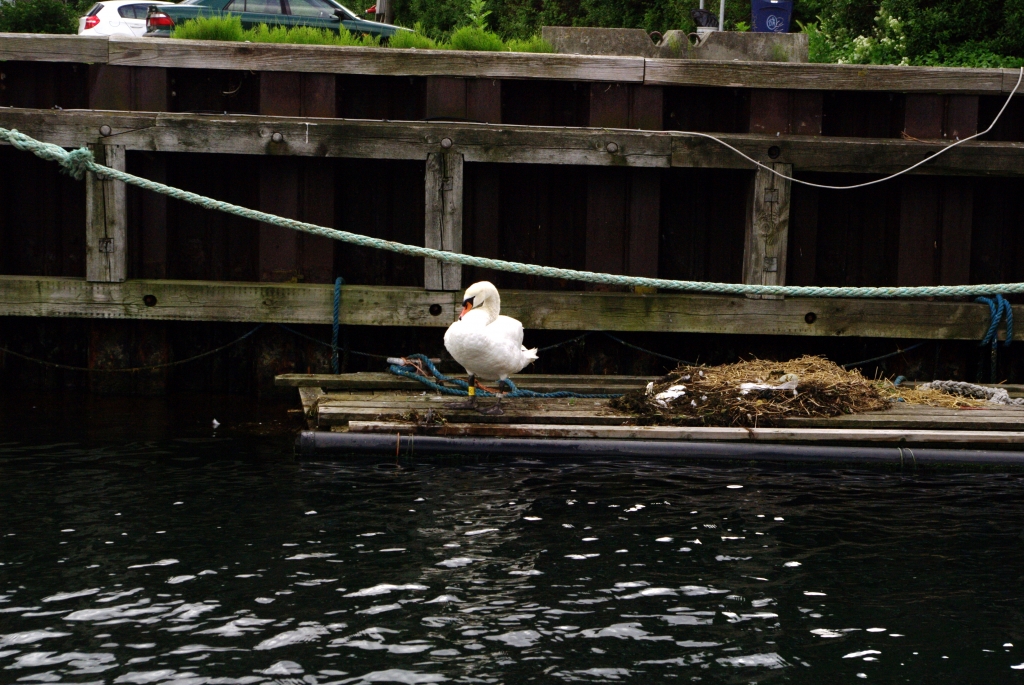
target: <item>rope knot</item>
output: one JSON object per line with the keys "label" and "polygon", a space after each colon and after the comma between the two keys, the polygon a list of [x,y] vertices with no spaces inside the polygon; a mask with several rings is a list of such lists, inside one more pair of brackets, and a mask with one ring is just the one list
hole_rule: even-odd
{"label": "rope knot", "polygon": [[77,180],[84,180],[86,173],[95,162],[93,153],[87,148],[83,147],[66,153],[66,155],[63,159],[57,160],[63,168],[66,173]]}

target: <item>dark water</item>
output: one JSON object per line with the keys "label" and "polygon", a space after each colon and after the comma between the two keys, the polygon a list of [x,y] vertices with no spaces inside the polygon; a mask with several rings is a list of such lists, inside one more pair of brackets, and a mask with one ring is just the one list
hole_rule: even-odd
{"label": "dark water", "polygon": [[[732,468],[646,463],[509,461],[487,464],[401,464],[379,459],[346,463],[289,463],[291,424],[281,410],[184,403],[149,412],[142,403],[63,405],[60,420],[7,404],[0,430],[0,683],[345,683],[522,682],[887,683],[1011,683],[1024,681],[1024,474]],[[223,426],[214,432],[207,417],[219,408]],[[263,419],[239,428],[240,416]]]}

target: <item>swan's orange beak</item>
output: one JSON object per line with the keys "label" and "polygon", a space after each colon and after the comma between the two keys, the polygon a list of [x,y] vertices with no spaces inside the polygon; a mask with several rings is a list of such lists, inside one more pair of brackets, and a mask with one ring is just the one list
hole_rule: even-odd
{"label": "swan's orange beak", "polygon": [[472,301],[468,300],[464,302],[464,306],[459,316],[459,321],[471,310],[473,306]]}

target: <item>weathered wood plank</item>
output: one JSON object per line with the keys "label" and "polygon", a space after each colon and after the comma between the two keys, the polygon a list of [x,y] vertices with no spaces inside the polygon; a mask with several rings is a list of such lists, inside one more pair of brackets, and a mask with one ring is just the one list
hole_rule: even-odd
{"label": "weathered wood plank", "polygon": [[[987,329],[989,308],[981,304],[958,302],[793,298],[777,301],[706,295],[527,291],[505,290],[502,294],[503,312],[520,319],[527,329],[689,332],[745,334],[979,340]],[[333,289],[331,285],[149,280],[133,280],[118,284],[89,283],[81,279],[25,276],[0,276],[0,316],[59,316],[95,318],[236,321],[328,324],[332,318]],[[383,286],[343,286],[340,322],[347,325],[377,325],[446,327],[456,318],[458,293]],[[1024,318],[1024,305],[1017,305],[1014,314]],[[145,295],[154,295],[151,307],[144,302]],[[429,309],[436,304],[441,309],[434,316]]]}
{"label": "weathered wood plank", "polygon": [[[425,388],[420,382],[387,373],[359,372],[344,374],[283,374],[275,377],[275,385],[283,387],[314,387],[326,390],[361,391],[398,391],[419,392]],[[587,393],[601,393],[620,392],[644,387],[648,382],[655,381],[656,377],[559,375],[549,374],[516,374],[513,379],[518,387],[541,392],[549,392],[568,389],[574,392]],[[465,380],[463,375],[454,375]]]}
{"label": "weathered wood plank", "polygon": [[[2,108],[0,112],[0,125],[64,147],[76,147],[102,140],[136,151],[308,156],[420,160],[442,151],[462,154],[466,162],[477,162],[644,167],[754,168],[752,164],[714,141],[677,132],[578,129],[447,122],[390,122],[358,120],[180,114],[147,114]],[[939,141],[924,143],[910,140],[752,134],[714,134],[762,163],[791,163],[798,172],[891,173],[906,168],[947,145]],[[927,175],[1024,176],[1024,142],[973,142],[957,147],[910,173]],[[453,142],[447,151],[440,146],[445,137]],[[102,137],[100,127],[110,126],[110,135]]]}
{"label": "weathered wood plank", "polygon": [[902,446],[932,444],[1024,445],[1024,432],[1018,431],[879,429],[837,428],[828,429],[806,428],[755,428],[642,426],[592,426],[588,425],[448,423],[443,425],[420,425],[408,422],[368,421],[350,421],[347,428],[352,432],[471,437],[504,437],[566,439],[622,439],[687,441],[786,442],[832,444],[884,443]]}
{"label": "weathered wood plank", "polygon": [[[124,183],[89,173],[86,178],[86,280],[96,282],[123,282],[127,277],[127,213],[126,188]],[[125,150],[123,146],[109,145],[95,145],[92,150],[100,162],[119,171],[125,171]]]}
{"label": "weathered wood plank", "polygon": [[[425,247],[452,252],[461,253],[463,240],[463,191],[464,167],[462,154],[432,153],[427,156],[425,186]],[[424,262],[424,282],[427,290],[459,291],[462,286],[462,265],[445,263],[427,258]]]}
{"label": "weathered wood plank", "polygon": [[108,42],[106,37],[93,37],[69,35],[48,34],[0,33],[0,61],[15,60],[19,61],[72,62],[101,64],[107,62],[108,54]]}
{"label": "weathered wood plank", "polygon": [[[744,266],[743,277],[744,283],[764,285],[785,285],[787,258],[789,239],[790,181],[759,167],[755,174],[752,197],[748,209],[744,250]],[[792,165],[775,163],[770,166],[777,172],[791,178],[793,171]],[[780,296],[749,296],[753,299],[780,299]]]}
{"label": "weathered wood plank", "polygon": [[1018,70],[917,67],[878,65],[845,65],[798,63],[729,62],[722,61],[647,59],[644,83],[658,85],[717,86],[722,87],[827,90],[963,93],[988,93],[1011,92],[1019,74]]}
{"label": "weathered wood plank", "polygon": [[231,69],[398,76],[451,76],[497,78],[534,78],[589,81],[643,82],[645,61],[638,57],[591,56],[518,53],[416,50],[273,44],[229,43],[214,41],[132,38],[118,36],[110,38],[108,60],[110,64],[202,69]]}

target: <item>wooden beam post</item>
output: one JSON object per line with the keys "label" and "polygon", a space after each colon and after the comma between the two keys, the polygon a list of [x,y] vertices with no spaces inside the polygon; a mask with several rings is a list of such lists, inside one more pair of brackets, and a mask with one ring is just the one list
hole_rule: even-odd
{"label": "wooden beam post", "polygon": [[[640,276],[657,276],[659,256],[661,177],[656,169],[590,168],[588,174],[587,226],[585,258],[586,270]],[[593,83],[590,88],[589,126],[596,127],[663,130],[663,91],[660,87],[625,84]],[[610,133],[604,148],[609,155],[618,155],[621,146]],[[593,290],[609,290],[608,286],[587,286]]]}
{"label": "wooden beam post", "polygon": [[[94,282],[123,282],[127,276],[127,214],[126,191],[124,183],[90,174],[86,177],[86,280]],[[97,162],[119,170],[125,170],[125,150],[124,146],[94,145],[93,150]]]}
{"label": "wooden beam post", "polygon": [[[430,153],[426,162],[426,182],[425,247],[454,252],[462,252],[463,196],[463,155],[456,153]],[[425,259],[424,285],[427,290],[458,290],[462,289],[461,276],[461,266],[456,264],[443,264],[437,260]]]}
{"label": "wooden beam post", "polygon": [[[748,214],[745,235],[743,282],[747,284],[770,285],[784,285],[786,281],[786,268],[789,226],[790,192],[791,182],[759,167],[755,174],[752,197]],[[774,170],[787,176],[792,176],[792,164],[772,164]],[[754,299],[782,299],[781,296],[751,296]]]}

